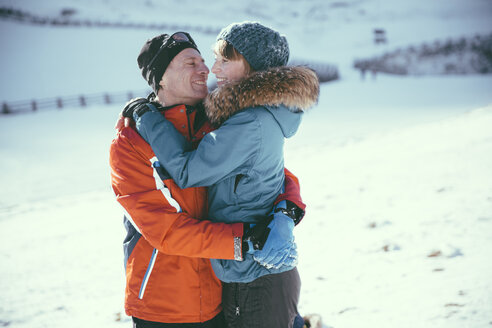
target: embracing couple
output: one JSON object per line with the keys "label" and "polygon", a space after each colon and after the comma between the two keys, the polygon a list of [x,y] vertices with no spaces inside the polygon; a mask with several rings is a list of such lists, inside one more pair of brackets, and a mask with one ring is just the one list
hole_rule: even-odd
{"label": "embracing couple", "polygon": [[125,311],[133,319],[133,327],[302,327],[306,324],[297,309],[301,281],[297,270],[297,250],[293,235],[294,226],[302,220],[305,206],[300,196],[299,182],[294,175],[284,168],[283,149],[284,139],[296,134],[304,111],[316,104],[319,94],[319,82],[314,72],[304,67],[287,67],[289,48],[286,38],[274,30],[255,22],[244,22],[229,25],[221,31],[214,46],[215,62],[211,71],[216,75],[218,87],[208,95],[207,82],[209,71],[192,37],[186,32],[159,35],[147,41],[142,48],[137,60],[143,76],[154,91],[148,98],[134,99],[126,105],[117,124],[117,134],[110,148],[111,181],[117,200],[125,210],[124,224],[128,232],[124,242],[126,278]]}

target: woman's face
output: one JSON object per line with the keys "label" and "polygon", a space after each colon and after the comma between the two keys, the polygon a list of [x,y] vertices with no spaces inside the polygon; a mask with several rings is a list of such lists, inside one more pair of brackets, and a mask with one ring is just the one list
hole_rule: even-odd
{"label": "woman's face", "polygon": [[230,60],[222,56],[218,53],[215,53],[215,62],[211,70],[215,75],[217,79],[217,84],[219,87],[228,82],[239,81],[247,75],[247,69],[245,64],[243,60]]}

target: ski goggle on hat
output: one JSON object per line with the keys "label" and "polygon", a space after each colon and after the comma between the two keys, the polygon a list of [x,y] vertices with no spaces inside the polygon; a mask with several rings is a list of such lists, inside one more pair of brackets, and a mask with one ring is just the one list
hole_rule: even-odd
{"label": "ski goggle on hat", "polygon": [[[167,66],[178,53],[183,50],[190,47],[195,49],[198,51],[196,44],[192,38],[188,33],[184,32],[177,32],[173,34],[168,38],[164,40],[163,39],[163,43],[154,56],[148,64],[149,67],[153,67],[154,62],[163,54],[168,53],[168,56],[164,56],[169,59]],[[169,52],[165,52],[166,49]]]}

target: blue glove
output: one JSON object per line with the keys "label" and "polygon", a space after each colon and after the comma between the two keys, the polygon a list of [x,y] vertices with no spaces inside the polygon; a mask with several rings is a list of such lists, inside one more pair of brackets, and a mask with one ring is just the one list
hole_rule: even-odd
{"label": "blue glove", "polygon": [[[294,241],[290,243],[289,242],[288,246],[283,249],[272,259],[272,263],[263,261],[259,261],[253,256],[254,259],[259,263],[269,269],[274,268],[278,269],[282,266],[293,267],[297,266],[298,260],[297,244]],[[247,254],[253,255],[259,251],[254,249],[254,244],[251,240],[247,240],[243,242],[243,252]]]}
{"label": "blue glove", "polygon": [[298,256],[297,247],[296,243],[293,241],[288,244],[288,246],[283,249],[269,262],[261,261],[256,261],[268,269],[278,269],[283,266],[291,268],[297,266],[298,262]]}
{"label": "blue glove", "polygon": [[273,218],[267,227],[266,240],[262,248],[254,251],[253,256],[255,261],[268,268],[279,268],[284,265],[289,266],[294,266],[297,262],[297,248],[294,242],[293,230],[295,225],[293,219],[282,212],[273,213]]}

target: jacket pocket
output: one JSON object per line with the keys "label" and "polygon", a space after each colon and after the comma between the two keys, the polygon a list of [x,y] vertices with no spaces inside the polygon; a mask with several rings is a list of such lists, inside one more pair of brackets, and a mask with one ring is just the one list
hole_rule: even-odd
{"label": "jacket pocket", "polygon": [[145,274],[141,285],[138,298],[141,299],[143,298],[149,279],[154,267],[154,266],[158,252],[158,250],[154,249],[151,257]]}
{"label": "jacket pocket", "polygon": [[234,184],[234,188],[233,192],[236,193],[237,187],[240,181],[244,176],[243,174],[240,174],[236,175]]}
{"label": "jacket pocket", "polygon": [[258,183],[255,183],[250,176],[241,174],[239,174],[234,177],[233,185],[230,188],[234,191],[230,194],[234,196],[234,204],[246,208],[255,208],[258,206],[257,202],[261,199],[262,195],[261,188],[259,188]]}

